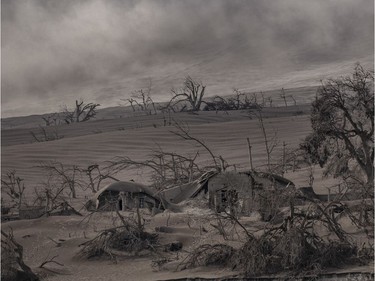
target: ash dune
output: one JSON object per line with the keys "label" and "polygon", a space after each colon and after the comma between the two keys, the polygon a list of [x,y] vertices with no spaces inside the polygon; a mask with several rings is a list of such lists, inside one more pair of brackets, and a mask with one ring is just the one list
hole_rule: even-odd
{"label": "ash dune", "polygon": [[[194,154],[198,149],[200,153],[200,163],[205,164],[210,160],[210,156],[192,143],[182,140],[170,132],[175,130],[173,126],[163,127],[163,121],[153,116],[142,116],[141,118],[133,117],[99,120],[69,125],[62,125],[55,127],[64,138],[58,140],[38,143],[33,141],[29,132],[38,128],[11,129],[3,130],[2,135],[2,167],[4,171],[14,169],[24,179],[27,186],[39,186],[44,178],[43,171],[35,167],[41,162],[57,161],[70,165],[88,166],[95,163],[102,164],[119,156],[127,156],[135,160],[147,160],[153,149],[161,148],[166,151],[184,154]],[[246,138],[249,137],[253,146],[253,159],[256,166],[264,165],[266,158],[263,136],[259,127],[258,120],[249,118],[247,112],[236,111],[227,113],[201,112],[196,115],[185,113],[174,114],[173,118],[178,121],[189,125],[192,134],[206,143],[216,155],[220,155],[230,163],[240,169],[248,169],[248,158]],[[264,120],[269,135],[276,133],[280,142],[285,141],[289,148],[296,148],[301,141],[310,131],[309,106],[297,106],[293,107],[265,109],[265,116],[270,115]],[[133,179],[142,183],[150,184],[150,180],[146,175],[136,170],[129,170],[117,176],[124,180]],[[303,173],[290,175],[297,184],[306,185],[306,180]],[[281,144],[275,152],[275,159],[281,156]],[[328,180],[317,177],[317,185]],[[317,192],[325,192],[325,190],[317,190]]]}

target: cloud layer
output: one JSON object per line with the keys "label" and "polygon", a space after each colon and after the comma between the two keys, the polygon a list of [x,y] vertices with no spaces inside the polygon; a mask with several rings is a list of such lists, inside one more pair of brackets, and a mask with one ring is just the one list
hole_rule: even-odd
{"label": "cloud layer", "polygon": [[167,81],[171,85],[178,75],[191,71],[197,72],[201,76],[226,74],[222,68],[228,68],[235,78],[235,70],[241,71],[251,69],[262,71],[262,75],[279,71],[302,69],[306,65],[336,62],[373,54],[373,0],[294,0],[272,1],[242,0],[160,0],[146,1],[92,0],[88,1],[66,0],[53,1],[43,0],[2,0],[2,106],[4,115],[39,113],[57,110],[57,104],[65,104],[79,96],[102,102],[107,94],[113,100],[119,95],[127,96],[132,89],[143,86],[148,77],[155,83],[156,95],[163,98]]}

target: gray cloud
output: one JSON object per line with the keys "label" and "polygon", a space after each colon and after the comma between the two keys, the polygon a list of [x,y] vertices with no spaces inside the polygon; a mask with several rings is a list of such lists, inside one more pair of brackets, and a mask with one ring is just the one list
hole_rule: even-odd
{"label": "gray cloud", "polygon": [[240,0],[162,0],[144,1],[96,0],[88,1],[66,0],[53,1],[43,0],[2,0],[2,101],[3,111],[6,115],[44,112],[58,109],[57,104],[70,103],[75,96],[80,96],[112,104],[119,94],[125,95],[137,87],[142,87],[148,76],[152,78],[157,94],[161,97],[165,94],[166,86],[171,87],[180,74],[182,78],[188,71],[194,71],[201,76],[230,75],[237,69],[241,71],[250,68],[264,73],[289,70],[297,70],[309,65],[332,62],[373,54],[373,0],[294,0],[272,1]]}

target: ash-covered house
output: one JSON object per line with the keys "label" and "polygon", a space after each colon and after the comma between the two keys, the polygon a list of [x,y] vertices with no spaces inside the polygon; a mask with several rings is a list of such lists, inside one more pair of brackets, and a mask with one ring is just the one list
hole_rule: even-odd
{"label": "ash-covered house", "polygon": [[288,190],[296,188],[292,182],[280,176],[274,174],[252,171],[245,172],[231,172],[219,173],[211,172],[204,174],[201,178],[194,182],[169,189],[163,192],[163,196],[168,202],[177,204],[189,199],[200,197],[206,199],[209,208],[218,212],[227,212],[238,215],[249,215],[255,211],[261,211],[262,215],[267,219],[270,215],[267,210],[272,210],[273,205],[283,193],[284,195]]}
{"label": "ash-covered house", "polygon": [[94,200],[96,204],[96,209],[103,210],[117,210],[121,211],[130,210],[135,208],[139,208],[141,209],[146,208],[151,211],[154,209],[163,209],[161,202],[156,196],[156,194],[153,190],[146,186],[138,183],[132,182],[119,181],[108,185],[97,192],[94,197]]}
{"label": "ash-covered house", "polygon": [[261,213],[264,219],[269,219],[272,215],[272,211],[279,207],[284,203],[279,200],[288,190],[296,188],[292,182],[280,176],[273,174],[253,171],[239,172],[228,172],[220,173],[213,171],[209,171],[195,181],[167,189],[161,192],[155,192],[150,188],[139,183],[121,181],[110,184],[97,192],[94,198],[96,205],[96,209],[103,210],[130,210],[136,208],[146,208],[151,211],[156,210],[173,209],[178,210],[179,203],[189,200],[201,200],[209,208],[218,212],[226,212],[237,215],[249,215],[256,210]]}
{"label": "ash-covered house", "polygon": [[288,203],[285,196],[291,190],[295,188],[294,184],[290,180],[274,174],[252,171],[238,173],[232,172],[218,174],[209,180],[207,186],[210,208],[220,212],[228,212],[232,214],[250,215],[253,211],[259,211],[262,215],[264,219],[269,219],[273,216],[272,212],[277,208],[282,206]]}

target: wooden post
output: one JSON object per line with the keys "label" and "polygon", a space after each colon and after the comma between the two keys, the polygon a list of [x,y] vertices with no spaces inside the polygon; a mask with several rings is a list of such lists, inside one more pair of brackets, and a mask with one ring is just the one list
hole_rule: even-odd
{"label": "wooden post", "polygon": [[252,153],[251,148],[252,148],[249,138],[247,138],[248,147],[249,155],[250,169],[253,170],[252,155]]}
{"label": "wooden post", "polygon": [[48,190],[44,191],[46,192],[46,206],[45,211],[47,215],[48,216],[50,201],[49,192]]}
{"label": "wooden post", "polygon": [[173,152],[172,155],[172,161],[174,176],[176,183],[179,178],[178,176],[178,172],[176,163],[175,158]]}
{"label": "wooden post", "polygon": [[283,168],[282,175],[285,175],[283,174],[287,171],[285,171],[286,155],[286,144],[284,140],[283,142]]}
{"label": "wooden post", "polygon": [[282,94],[279,95],[283,98],[285,105],[285,107],[289,106],[287,104],[285,92],[283,87],[281,91],[282,91]]}

